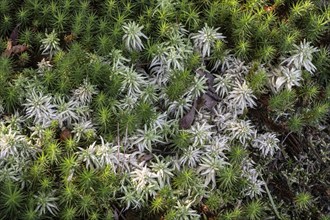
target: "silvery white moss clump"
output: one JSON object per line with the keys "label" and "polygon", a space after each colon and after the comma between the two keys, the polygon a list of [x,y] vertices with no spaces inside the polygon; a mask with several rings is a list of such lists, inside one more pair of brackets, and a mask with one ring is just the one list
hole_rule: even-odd
{"label": "silvery white moss clump", "polygon": [[[202,202],[209,199],[217,191],[224,194],[234,194],[240,199],[257,199],[266,197],[266,183],[262,177],[268,171],[262,169],[261,164],[268,164],[283,147],[277,134],[258,125],[248,117],[247,112],[257,106],[258,96],[252,88],[248,79],[253,63],[244,62],[230,53],[212,69],[207,69],[206,60],[212,55],[215,41],[225,39],[218,29],[207,25],[197,33],[188,34],[175,26],[169,34],[169,38],[158,45],[147,69],[140,68],[138,63],[133,63],[119,50],[114,50],[107,56],[101,57],[91,53],[84,55],[90,68],[97,63],[112,71],[109,80],[121,79],[116,100],[103,109],[94,107],[96,99],[102,92],[100,86],[92,84],[90,78],[86,77],[78,87],[72,89],[68,95],[51,93],[33,77],[27,77],[20,99],[21,110],[16,115],[1,117],[0,138],[0,182],[13,181],[24,187],[30,184],[24,176],[29,166],[41,169],[49,163],[59,168],[63,184],[58,187],[43,186],[39,193],[33,194],[35,201],[33,209],[40,216],[48,215],[56,216],[60,209],[61,204],[66,202],[62,190],[71,184],[97,191],[97,187],[87,180],[91,176],[110,170],[108,175],[114,175],[118,184],[113,184],[108,200],[119,204],[123,211],[145,207],[149,204],[153,204],[152,208],[163,210],[162,203],[157,208],[155,200],[168,197],[176,202],[167,214],[176,216],[176,219],[201,219],[195,208]],[[311,74],[315,73],[316,69],[312,62],[313,53],[319,51],[304,40],[280,65],[274,66],[260,64],[259,68],[264,68],[268,75],[268,84],[264,92],[276,94],[284,90],[292,90],[302,85],[303,81],[302,71],[306,70]],[[191,71],[191,81],[178,97],[170,97],[169,85],[187,70],[189,57],[196,51],[202,58],[196,71]],[[141,51],[145,48],[142,39],[148,39],[142,32],[143,27],[132,21],[123,25],[125,47],[130,51]],[[55,130],[69,129],[73,139],[65,139],[65,150],[52,136]],[[52,35],[57,36],[52,32],[42,43],[43,52],[53,56],[58,49],[57,44],[49,39]],[[47,71],[55,71],[55,68],[43,60],[39,63],[37,72],[44,78]],[[193,123],[185,129],[179,123],[191,110],[195,110]],[[115,133],[112,138],[101,135],[108,125],[114,127]],[[135,117],[143,117],[143,125],[134,128]],[[120,119],[131,116],[123,128],[119,128]],[[205,98],[197,105],[197,100],[210,93],[219,98]],[[145,115],[136,113],[142,106],[149,111]],[[108,122],[107,113],[119,120]],[[213,76],[214,86],[209,82]],[[257,163],[253,158],[261,158]],[[167,191],[167,195],[162,195],[163,191]],[[204,104],[209,100],[212,104]]]}

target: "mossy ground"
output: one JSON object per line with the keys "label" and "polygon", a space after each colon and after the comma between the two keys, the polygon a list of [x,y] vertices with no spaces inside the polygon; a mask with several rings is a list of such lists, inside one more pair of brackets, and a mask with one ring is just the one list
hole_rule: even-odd
{"label": "mossy ground", "polygon": [[[318,0],[208,0],[194,1],[190,0],[124,1],[105,0],[83,1],[70,0],[50,1],[33,0],[17,1],[1,0],[0,5],[0,73],[0,219],[265,219],[269,218],[292,219],[330,219],[330,119],[329,115],[330,105],[330,6],[326,1]],[[308,62],[300,66],[297,82],[283,77],[285,59],[293,56],[299,45],[305,45],[313,56],[307,59],[308,50],[303,56]],[[268,135],[276,134],[268,154],[259,149],[256,140]],[[235,97],[243,89],[245,95],[240,100]],[[310,64],[315,66],[315,71],[309,71]],[[52,32],[54,40],[48,40]]]}

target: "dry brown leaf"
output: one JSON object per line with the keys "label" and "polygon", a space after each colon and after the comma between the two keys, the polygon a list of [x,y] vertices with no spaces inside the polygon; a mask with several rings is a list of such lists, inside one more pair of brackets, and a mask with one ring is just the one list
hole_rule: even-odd
{"label": "dry brown leaf", "polygon": [[72,135],[70,130],[66,128],[65,128],[61,131],[60,135],[60,139],[61,141],[65,141],[73,137],[72,136]]}
{"label": "dry brown leaf", "polygon": [[22,53],[28,50],[28,46],[26,45],[15,45],[17,46],[13,46],[11,50],[13,55]]}
{"label": "dry brown leaf", "polygon": [[182,118],[180,119],[179,123],[179,127],[182,129],[186,129],[190,128],[194,120],[195,116],[196,108],[197,104],[197,100],[195,100],[193,105],[189,112]]}

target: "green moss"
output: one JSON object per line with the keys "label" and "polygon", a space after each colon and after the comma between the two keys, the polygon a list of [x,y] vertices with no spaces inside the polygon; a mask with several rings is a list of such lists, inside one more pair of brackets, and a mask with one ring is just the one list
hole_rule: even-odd
{"label": "green moss", "polygon": [[[191,219],[195,218],[232,219],[263,219],[267,217],[308,219],[314,216],[325,219],[327,207],[321,200],[315,200],[311,186],[326,188],[327,177],[322,169],[329,161],[329,153],[325,150],[328,138],[330,88],[329,81],[329,8],[321,1],[303,0],[299,1],[279,0],[272,1],[206,0],[155,1],[73,0],[50,1],[32,0],[1,0],[0,5],[0,134],[0,217],[6,219],[43,219],[47,218],[74,219],[100,219],[129,218],[133,214],[135,219]],[[264,157],[259,152],[271,144],[261,138],[266,133],[274,134],[278,139],[278,150],[273,157]],[[303,41],[309,42],[320,50],[309,56],[303,52],[292,58],[295,62],[289,64],[282,61],[293,55]],[[122,27],[134,21],[142,28],[147,38],[141,42],[132,34],[124,36],[128,32]],[[247,91],[238,86],[244,84],[251,88],[256,99],[254,109],[238,109],[238,104],[245,106]],[[247,135],[244,127],[230,127],[240,120],[249,120],[251,133],[244,144],[237,143],[238,136]],[[193,91],[199,71],[208,71],[206,82],[202,82],[199,97]],[[27,107],[33,95],[31,91],[44,94],[47,101],[34,100],[34,110]],[[179,128],[182,118],[193,113],[194,117],[191,126],[183,130]],[[213,82],[213,77],[226,78],[227,90],[217,81]],[[275,72],[282,67],[301,69],[301,76],[299,71]],[[312,74],[306,70],[307,63],[315,65],[316,69]],[[275,88],[283,80],[289,89]],[[27,52],[18,50],[23,45],[29,45]],[[39,66],[46,61],[50,67],[43,69]],[[204,27],[218,31],[208,34]],[[129,50],[136,47],[138,43],[142,51]],[[177,103],[189,102],[184,106],[176,107]],[[58,97],[65,102],[58,105]],[[125,41],[132,42],[130,46],[125,45]],[[302,137],[309,140],[307,146]],[[284,204],[289,199],[294,202]]]}

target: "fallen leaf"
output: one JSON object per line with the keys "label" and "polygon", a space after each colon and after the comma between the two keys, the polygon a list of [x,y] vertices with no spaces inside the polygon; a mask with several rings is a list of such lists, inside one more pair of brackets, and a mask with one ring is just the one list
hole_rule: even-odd
{"label": "fallen leaf", "polygon": [[12,46],[9,39],[9,41],[7,43],[7,47],[5,51],[2,54],[2,56],[7,57],[9,57],[13,55],[22,53],[28,50],[28,46],[26,45],[18,45]]}
{"label": "fallen leaf", "polygon": [[68,44],[75,40],[77,38],[75,34],[73,33],[68,34],[70,35],[65,35],[64,37],[64,41]]}
{"label": "fallen leaf", "polygon": [[219,101],[217,101],[211,96],[207,93],[206,93],[204,94],[203,94],[201,98],[203,103],[203,107],[205,107],[209,110],[211,111],[217,103]]}
{"label": "fallen leaf", "polygon": [[179,127],[182,129],[186,129],[190,128],[194,120],[195,116],[196,108],[197,104],[197,100],[195,100],[193,105],[189,112],[182,118],[180,119],[179,123]]}
{"label": "fallen leaf", "polygon": [[69,129],[65,128],[61,131],[60,135],[60,139],[61,141],[65,141],[71,138],[72,137],[71,132]]}
{"label": "fallen leaf", "polygon": [[326,190],[327,195],[330,196],[330,188]]}
{"label": "fallen leaf", "polygon": [[24,52],[28,50],[28,46],[26,45],[15,45],[17,46],[13,46],[11,50],[12,52],[12,54],[19,54]]}
{"label": "fallen leaf", "polygon": [[7,42],[7,45],[6,50],[11,50],[12,48],[12,46],[13,44],[11,39],[10,38]]}
{"label": "fallen leaf", "polygon": [[179,124],[180,128],[186,129],[190,128],[194,120],[196,111],[197,110],[204,107],[209,110],[212,111],[215,105],[220,101],[220,97],[216,94],[214,87],[214,79],[215,77],[210,73],[202,70],[202,69],[195,70],[199,75],[203,77],[203,76],[207,78],[208,90],[201,96],[194,101],[194,104],[190,110],[184,117],[180,119]]}
{"label": "fallen leaf", "polygon": [[267,12],[270,12],[274,10],[275,8],[275,6],[264,6],[264,10]]}
{"label": "fallen leaf", "polygon": [[17,43],[18,36],[19,30],[19,26],[21,25],[20,23],[17,25],[16,26],[12,32],[9,38],[12,42],[13,45],[16,45]]}

